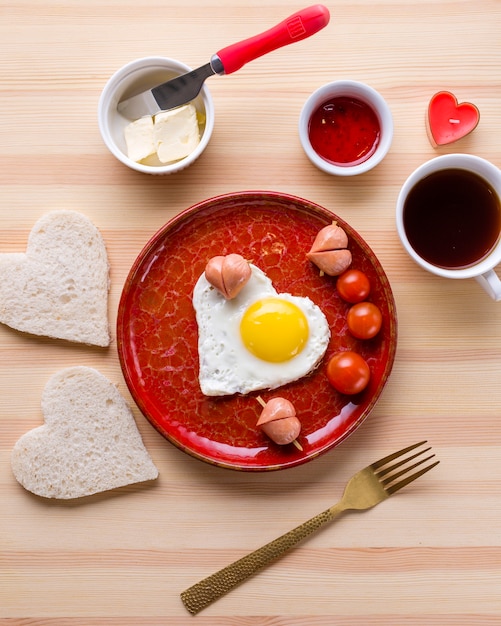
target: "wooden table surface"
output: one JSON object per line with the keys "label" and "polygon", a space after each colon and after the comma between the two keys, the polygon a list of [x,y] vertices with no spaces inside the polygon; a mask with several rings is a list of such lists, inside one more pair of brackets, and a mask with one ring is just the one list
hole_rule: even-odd
{"label": "wooden table surface", "polygon": [[[9,452],[20,435],[41,424],[40,393],[51,374],[71,364],[94,366],[114,382],[131,403],[118,361],[115,342],[105,351],[28,336],[0,327],[0,624],[57,626],[202,625],[209,626],[419,626],[501,624],[501,305],[490,301],[474,280],[449,281],[426,274],[405,255],[395,232],[394,206],[400,186],[415,167],[436,155],[455,151],[476,154],[501,166],[501,4],[496,0],[343,0],[327,3],[332,15],[329,26],[314,37],[257,60],[231,76],[209,79],[217,116],[212,142],[199,160],[184,172],[168,177],[153,177],[128,170],[107,151],[99,135],[96,112],[99,95],[109,76],[122,65],[141,56],[167,55],[197,67],[223,46],[265,30],[304,5],[288,1],[120,0],[0,0],[0,252],[24,251],[28,234],[37,219],[51,209],[74,209],[87,215],[103,233],[111,265],[110,324],[114,327],[121,290],[129,268],[147,240],[175,214],[197,202],[224,193],[246,190],[273,190],[297,195],[329,208],[351,224],[375,251],[391,282],[398,310],[399,340],[393,372],[379,402],[363,426],[337,448],[310,463],[284,472],[249,474],[213,467],[186,455],[163,439],[133,406],[138,427],[161,476],[153,485],[131,487],[74,502],[46,501],[27,492],[13,479]],[[335,503],[349,475],[384,454],[426,437],[442,463],[419,482],[369,512],[345,516],[195,617],[187,614],[178,594],[187,587]],[[348,179],[334,178],[314,168],[298,145],[297,120],[306,97],[321,84],[340,78],[361,80],[375,87],[388,101],[395,119],[393,146],[382,164],[366,175]],[[425,132],[425,113],[432,94],[447,88],[461,100],[474,102],[481,111],[480,125],[470,136],[446,148],[432,149]]]}

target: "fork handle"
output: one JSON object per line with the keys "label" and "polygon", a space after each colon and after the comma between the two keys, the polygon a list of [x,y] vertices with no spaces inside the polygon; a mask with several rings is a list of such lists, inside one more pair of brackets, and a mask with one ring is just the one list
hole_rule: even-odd
{"label": "fork handle", "polygon": [[288,532],[197,583],[181,593],[181,598],[188,611],[194,615],[216,600],[221,597],[269,563],[279,557],[315,531],[333,519],[337,511],[333,506]]}

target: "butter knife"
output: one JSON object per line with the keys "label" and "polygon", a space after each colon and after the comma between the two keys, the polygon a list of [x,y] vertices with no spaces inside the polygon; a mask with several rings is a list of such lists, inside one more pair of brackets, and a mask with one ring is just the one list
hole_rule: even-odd
{"label": "butter knife", "polygon": [[267,31],[224,48],[212,56],[210,62],[194,70],[120,102],[117,107],[119,112],[129,119],[134,120],[148,114],[153,115],[162,110],[168,110],[182,105],[194,99],[199,93],[206,79],[215,74],[221,75],[235,72],[248,62],[284,46],[308,38],[329,24],[330,15],[328,9],[320,3],[298,11]]}

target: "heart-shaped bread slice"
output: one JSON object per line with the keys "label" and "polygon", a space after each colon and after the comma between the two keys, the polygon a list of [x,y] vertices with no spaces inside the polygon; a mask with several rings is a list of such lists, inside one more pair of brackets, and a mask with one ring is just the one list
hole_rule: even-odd
{"label": "heart-shaped bread slice", "polygon": [[452,93],[445,91],[436,93],[431,99],[428,107],[427,124],[428,136],[431,144],[435,147],[452,143],[464,137],[473,131],[479,123],[480,115],[478,108],[473,103],[465,102],[459,104],[456,97]]}
{"label": "heart-shaped bread slice", "polygon": [[26,253],[0,253],[0,322],[26,333],[105,347],[110,343],[108,315],[109,267],[105,244],[99,231],[87,217],[75,211],[58,210],[49,212],[35,224],[29,236]]}
{"label": "heart-shaped bread slice", "polygon": [[48,498],[69,499],[82,497],[131,484],[156,479],[158,471],[145,448],[130,409],[120,392],[109,380],[96,370],[89,367],[77,366],[61,370],[50,379],[44,389],[41,402],[45,424],[25,433],[14,446],[11,457],[11,463],[14,475],[20,484],[34,494]]}

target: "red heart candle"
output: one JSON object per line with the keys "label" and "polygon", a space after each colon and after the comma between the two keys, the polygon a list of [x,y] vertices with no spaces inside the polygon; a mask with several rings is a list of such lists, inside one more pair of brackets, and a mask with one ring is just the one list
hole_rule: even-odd
{"label": "red heart candle", "polygon": [[428,109],[427,124],[428,135],[431,143],[435,147],[448,144],[456,141],[462,138],[474,130],[478,124],[480,116],[478,108],[474,105],[468,102],[459,104],[455,96],[451,92],[443,91],[435,94],[430,101]]}

